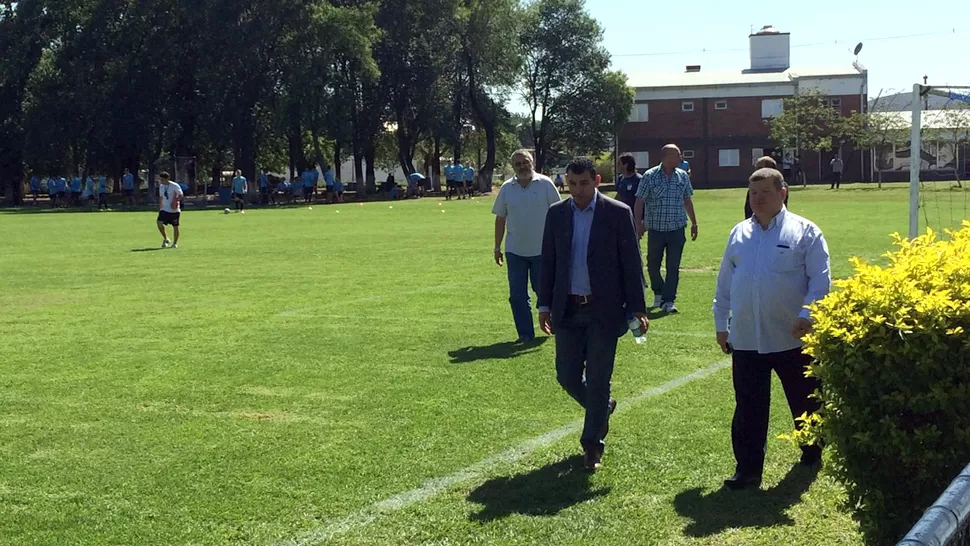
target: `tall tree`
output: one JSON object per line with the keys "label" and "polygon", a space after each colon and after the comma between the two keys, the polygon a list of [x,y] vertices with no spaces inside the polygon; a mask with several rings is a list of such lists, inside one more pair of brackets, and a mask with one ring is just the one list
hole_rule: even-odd
{"label": "tall tree", "polygon": [[[827,150],[831,150],[836,142],[845,139],[844,126],[835,110],[827,104],[826,99],[819,90],[813,89],[784,99],[782,113],[766,121],[770,128],[770,138],[778,146],[784,148],[795,148],[799,156],[802,150],[809,150],[820,154]],[[818,176],[821,178],[821,168]]]}
{"label": "tall tree", "polygon": [[23,109],[25,93],[30,75],[40,60],[45,44],[54,37],[55,10],[41,0],[22,0],[16,3],[5,3],[0,13],[0,66],[0,193],[15,205],[22,200],[22,182],[24,175],[24,151],[25,137],[23,118]]}
{"label": "tall tree", "polygon": [[417,145],[425,135],[440,105],[438,80],[451,69],[449,51],[454,51],[454,36],[450,25],[456,14],[457,0],[387,0],[382,2],[376,20],[384,35],[374,52],[382,74],[382,88],[388,98],[397,137],[401,168],[407,173],[415,172],[413,160]]}
{"label": "tall tree", "polygon": [[[612,135],[614,128],[613,112],[622,106],[628,112],[630,105],[622,93],[614,93],[611,87],[602,85],[603,80],[615,83],[616,77],[609,74],[610,56],[602,44],[602,28],[585,9],[585,0],[538,0],[528,6],[520,34],[520,43],[525,55],[524,98],[530,110],[530,130],[536,157],[536,168],[542,170],[551,151],[568,144],[569,133],[584,132],[604,140]],[[622,105],[611,102],[623,97]],[[609,113],[600,116],[596,112]],[[585,113],[577,112],[580,107]]]}
{"label": "tall tree", "polygon": [[514,85],[522,80],[523,54],[518,42],[510,37],[519,36],[524,13],[517,0],[465,0],[456,19],[461,39],[460,64],[465,69],[470,108],[478,125],[484,133],[486,153],[484,160],[479,166],[480,180],[491,181],[495,168],[499,125],[507,116],[505,108]]}

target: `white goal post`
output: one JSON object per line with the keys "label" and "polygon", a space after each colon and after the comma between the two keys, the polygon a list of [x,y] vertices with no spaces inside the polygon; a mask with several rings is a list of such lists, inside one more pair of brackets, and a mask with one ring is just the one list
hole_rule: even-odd
{"label": "white goal post", "polygon": [[923,85],[918,83],[913,85],[910,149],[910,187],[909,238],[913,239],[919,235],[920,189],[922,159],[921,155],[922,145],[921,141],[923,101],[925,95],[932,95],[954,100],[970,103],[970,93],[959,93],[954,90],[970,90],[970,86],[937,86]]}

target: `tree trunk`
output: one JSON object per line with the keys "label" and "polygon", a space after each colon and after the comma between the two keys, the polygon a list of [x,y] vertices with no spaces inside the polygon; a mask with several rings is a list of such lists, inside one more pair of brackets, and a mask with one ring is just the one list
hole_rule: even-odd
{"label": "tree trunk", "polygon": [[298,171],[299,166],[303,161],[303,157],[302,134],[300,125],[297,123],[291,126],[287,136],[288,148],[288,163],[289,170],[288,174],[291,179]]}
{"label": "tree trunk", "polygon": [[339,140],[336,140],[334,146],[334,154],[333,152],[334,161],[333,166],[335,179],[340,181],[341,177],[341,166],[342,162],[341,151],[341,144]]}
{"label": "tree trunk", "polygon": [[432,172],[431,174],[433,191],[437,192],[441,192],[441,163],[440,159],[441,155],[441,137],[436,135],[434,138],[434,151],[432,161]]}
{"label": "tree trunk", "polygon": [[358,197],[358,200],[362,200],[367,193],[367,189],[365,179],[363,173],[363,156],[361,152],[355,149],[354,156],[354,169],[356,188],[356,193]]}
{"label": "tree trunk", "polygon": [[376,186],[375,160],[376,156],[376,147],[372,142],[365,145],[364,152],[364,158],[366,162],[366,167],[365,177],[368,188]]}

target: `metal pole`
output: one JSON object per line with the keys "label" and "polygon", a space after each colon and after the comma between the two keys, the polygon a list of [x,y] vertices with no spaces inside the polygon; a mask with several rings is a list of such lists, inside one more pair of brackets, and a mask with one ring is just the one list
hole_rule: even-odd
{"label": "metal pole", "polygon": [[911,136],[910,141],[910,200],[909,223],[909,236],[911,240],[919,235],[919,202],[921,155],[921,98],[923,86],[917,83],[913,88]]}

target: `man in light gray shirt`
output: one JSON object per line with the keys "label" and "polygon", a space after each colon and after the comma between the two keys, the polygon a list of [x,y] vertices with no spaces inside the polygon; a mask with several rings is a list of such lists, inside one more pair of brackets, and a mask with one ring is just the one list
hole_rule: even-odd
{"label": "man in light gray shirt", "polygon": [[[541,252],[546,213],[551,205],[560,201],[560,195],[551,179],[534,171],[534,160],[529,150],[518,150],[512,156],[512,163],[516,176],[505,182],[501,187],[492,210],[496,217],[494,258],[497,265],[502,266],[504,260],[507,264],[511,308],[519,342],[528,342],[536,338],[529,288],[530,281],[534,292],[538,284]],[[503,257],[502,246],[503,237],[505,241],[505,253]]]}
{"label": "man in light gray shirt", "polygon": [[[779,375],[793,418],[819,410],[819,401],[809,397],[820,385],[815,378],[805,377],[805,370],[811,359],[802,352],[802,338],[814,328],[807,306],[828,295],[831,285],[829,251],[821,230],[813,223],[788,211],[783,205],[787,192],[782,174],[773,168],[759,169],[751,176],[749,188],[753,217],[740,223],[732,230],[720,267],[713,307],[717,341],[724,353],[731,354],[736,405],[732,426],[732,443],[737,464],[735,475],[724,482],[730,489],[739,489],[760,485],[764,463],[769,416],[772,369]],[[800,464],[812,466],[820,462],[821,450],[819,446],[804,446]]]}
{"label": "man in light gray shirt", "polygon": [[840,187],[844,165],[841,156],[837,155],[831,160],[830,165],[832,169],[832,182],[831,189],[837,189]]}

